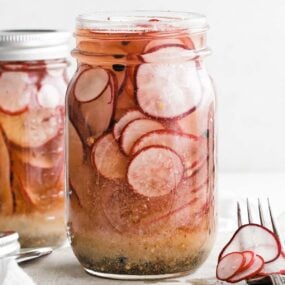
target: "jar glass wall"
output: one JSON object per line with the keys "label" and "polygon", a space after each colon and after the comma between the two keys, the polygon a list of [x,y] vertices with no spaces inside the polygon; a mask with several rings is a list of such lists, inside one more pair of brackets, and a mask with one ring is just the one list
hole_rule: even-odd
{"label": "jar glass wall", "polygon": [[67,97],[67,151],[68,229],[71,245],[76,256],[87,272],[103,277],[136,279],[158,278],[191,272],[198,268],[206,258],[212,246],[215,229],[215,102],[213,85],[202,60],[209,52],[206,45],[206,35],[207,25],[203,16],[189,13],[166,13],[135,12],[123,15],[116,13],[85,15],[78,18],[76,35],[77,46],[73,53],[78,63],[78,68],[69,86]]}

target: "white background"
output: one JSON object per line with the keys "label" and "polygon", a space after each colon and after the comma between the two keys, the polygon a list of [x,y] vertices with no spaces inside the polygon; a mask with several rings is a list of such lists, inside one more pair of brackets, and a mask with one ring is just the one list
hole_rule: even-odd
{"label": "white background", "polygon": [[13,28],[62,28],[72,31],[74,26],[74,20],[77,14],[107,9],[119,10],[136,9],[154,9],[196,11],[207,15],[211,28],[209,32],[209,45],[213,51],[212,56],[207,59],[209,69],[216,82],[218,93],[219,113],[219,161],[220,169],[224,171],[240,171],[244,172],[267,171],[285,171],[285,38],[285,0],[279,0],[154,0],[72,0],[68,1],[52,0],[0,0],[0,29]]}

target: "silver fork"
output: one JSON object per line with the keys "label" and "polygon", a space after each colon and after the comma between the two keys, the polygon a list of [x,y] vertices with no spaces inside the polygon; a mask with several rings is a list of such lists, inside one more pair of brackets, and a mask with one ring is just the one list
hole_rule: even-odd
{"label": "silver fork", "polygon": [[[272,274],[265,278],[249,280],[246,282],[249,284],[254,284],[258,285],[265,284],[280,285],[284,285],[285,283],[285,277],[279,274]],[[282,247],[282,251],[284,249],[284,245],[282,240],[280,237],[279,231],[278,229],[274,218],[272,209],[269,198],[267,198],[267,204],[269,215],[272,230],[280,241]],[[258,205],[259,221],[262,226],[265,226],[264,212],[259,197],[258,200]],[[247,198],[246,202],[246,206],[248,223],[253,223],[252,212],[249,201]],[[241,203],[237,202],[237,217],[238,227],[242,226],[243,224],[242,218],[241,215],[241,209],[240,204]]]}

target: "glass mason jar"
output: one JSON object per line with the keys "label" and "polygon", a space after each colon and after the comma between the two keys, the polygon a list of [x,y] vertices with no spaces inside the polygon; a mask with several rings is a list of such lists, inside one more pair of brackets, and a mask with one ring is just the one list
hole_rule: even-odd
{"label": "glass mason jar", "polygon": [[57,246],[66,240],[64,218],[64,137],[63,133],[64,121],[64,102],[67,83],[67,63],[69,34],[65,32],[46,30],[12,30],[0,32],[0,154],[1,158],[0,171],[0,230],[13,230],[19,233],[21,246],[25,247],[46,246]]}
{"label": "glass mason jar", "polygon": [[73,251],[87,272],[99,276],[122,279],[140,279],[168,277],[191,272],[198,268],[206,258],[212,246],[215,229],[215,133],[214,128],[215,106],[213,85],[202,60],[209,52],[206,45],[207,24],[204,17],[193,13],[149,12],[135,12],[130,14],[100,13],[78,16],[76,34],[77,46],[73,53],[78,63],[78,68],[68,88],[67,97],[67,131],[68,231]]}

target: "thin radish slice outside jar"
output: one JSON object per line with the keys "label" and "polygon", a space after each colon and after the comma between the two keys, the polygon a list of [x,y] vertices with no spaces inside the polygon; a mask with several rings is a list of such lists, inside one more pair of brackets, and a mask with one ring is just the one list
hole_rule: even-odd
{"label": "thin radish slice outside jar", "polygon": [[104,69],[100,67],[94,67],[96,68],[91,68],[84,71],[80,74],[76,81],[74,89],[74,94],[76,99],[80,102],[89,102],[94,100],[100,96],[105,90],[108,84],[109,80],[109,72]]}
{"label": "thin radish slice outside jar", "polygon": [[0,109],[4,112],[11,114],[18,114],[24,112],[27,108],[32,96],[34,90],[36,89],[29,85],[30,80],[28,74],[23,72],[5,72],[0,75]]}
{"label": "thin radish slice outside jar", "polygon": [[[182,117],[195,111],[201,100],[202,96],[202,89],[195,61],[185,61],[178,63],[148,63],[142,64],[138,67],[136,77],[136,84],[137,88],[136,95],[137,101],[139,106],[144,113],[152,117],[163,119],[173,119]],[[147,55],[154,58],[159,57],[159,53],[168,48],[166,47]],[[171,53],[178,54],[182,48],[176,47],[171,48]]]}
{"label": "thin radish slice outside jar", "polygon": [[127,178],[129,184],[135,192],[148,197],[156,197],[168,194],[178,186],[182,178],[184,169],[181,159],[174,151],[168,148],[159,146],[151,146],[143,149],[133,157],[129,165],[127,173]]}
{"label": "thin radish slice outside jar", "polygon": [[[254,256],[254,261],[251,266],[247,269],[240,272],[236,274],[232,277],[227,279],[226,281],[229,282],[234,283],[247,279],[251,278],[255,276],[260,272],[264,265],[264,260],[261,256],[257,255]],[[230,267],[230,264],[229,265]]]}
{"label": "thin radish slice outside jar", "polygon": [[17,115],[12,117],[7,115],[1,118],[2,127],[9,141],[15,144],[24,148],[32,147],[31,148],[39,147],[45,144],[55,137],[58,133],[63,124],[62,112],[58,109],[34,109],[19,115]]}
{"label": "thin radish slice outside jar", "polygon": [[128,160],[122,153],[119,147],[112,134],[108,134],[98,139],[93,148],[92,153],[92,160],[95,167],[102,176],[109,179],[113,180],[120,179],[124,179],[126,176]]}
{"label": "thin radish slice outside jar", "polygon": [[219,260],[228,253],[235,251],[248,251],[246,250],[252,251],[259,255],[264,259],[265,263],[268,263],[277,259],[280,254],[281,250],[281,245],[278,239],[275,234],[268,229],[260,225],[256,224],[247,224],[242,226],[238,229],[219,255]]}
{"label": "thin radish slice outside jar", "polygon": [[247,269],[252,265],[254,261],[255,253],[252,251],[243,251],[242,253],[245,258],[245,262],[241,270],[242,271],[246,270]]}
{"label": "thin radish slice outside jar", "polygon": [[265,264],[260,273],[262,275],[276,274],[280,274],[281,273],[285,275],[285,257],[281,254],[277,259],[269,263]]}
{"label": "thin radish slice outside jar", "polygon": [[181,158],[183,162],[185,167],[190,167],[197,158],[198,153],[200,149],[202,149],[200,142],[197,137],[183,134],[175,131],[167,130],[156,130],[146,134],[137,140],[131,150],[131,154],[133,155],[142,149],[146,147],[154,145],[158,145],[168,147],[174,150]]}
{"label": "thin radish slice outside jar", "polygon": [[144,135],[152,131],[164,129],[164,126],[160,123],[151,119],[137,119],[132,121],[128,124],[127,125],[122,132],[121,136],[121,140],[120,144],[122,149],[126,155],[129,155],[133,146],[138,139]]}
{"label": "thin radish slice outside jar", "polygon": [[232,252],[223,257],[219,262],[216,269],[216,275],[218,279],[223,280],[227,280],[233,277],[236,273],[240,271],[240,270],[243,266],[245,262],[245,258],[242,253],[238,252]]}
{"label": "thin radish slice outside jar", "polygon": [[122,132],[126,125],[130,123],[131,121],[142,118],[143,118],[147,117],[139,111],[137,110],[129,110],[114,126],[113,132],[115,140],[119,140],[120,137]]}

